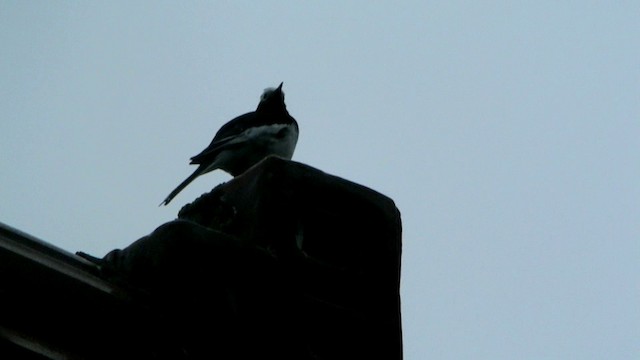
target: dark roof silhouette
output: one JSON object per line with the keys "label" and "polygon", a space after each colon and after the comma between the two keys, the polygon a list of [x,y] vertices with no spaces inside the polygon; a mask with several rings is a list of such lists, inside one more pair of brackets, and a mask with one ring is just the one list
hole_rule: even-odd
{"label": "dark roof silhouette", "polygon": [[271,157],[229,182],[221,185],[183,208],[176,220],[162,225],[126,248],[113,250],[103,258],[74,255],[3,224],[0,229],[0,359],[56,359],[69,358],[98,359],[196,359],[215,358],[342,359],[369,358],[402,359],[399,285],[400,281],[401,230],[400,215],[392,200],[372,190],[299,163]]}

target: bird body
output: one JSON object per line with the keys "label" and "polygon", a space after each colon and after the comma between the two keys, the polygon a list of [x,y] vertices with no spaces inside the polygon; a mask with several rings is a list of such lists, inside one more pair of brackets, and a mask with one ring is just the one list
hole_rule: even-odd
{"label": "bird body", "polygon": [[235,177],[243,173],[248,169],[269,155],[276,155],[287,159],[291,159],[297,143],[299,129],[296,120],[287,112],[281,83],[279,87],[265,89],[256,110],[236,117],[221,127],[207,148],[191,158],[190,164],[195,164],[199,167],[174,190],[167,197],[160,205],[166,205],[182,190],[197,177],[214,170],[219,169],[226,171]]}

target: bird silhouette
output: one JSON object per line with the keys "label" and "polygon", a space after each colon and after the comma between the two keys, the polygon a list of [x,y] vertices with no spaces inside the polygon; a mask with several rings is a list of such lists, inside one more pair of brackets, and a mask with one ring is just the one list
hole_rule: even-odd
{"label": "bird silhouette", "polygon": [[235,177],[243,173],[248,169],[269,155],[276,155],[290,160],[297,144],[299,130],[297,122],[287,111],[281,84],[276,88],[268,88],[264,90],[256,110],[239,116],[229,121],[220,128],[207,148],[191,158],[190,164],[198,165],[197,169],[181,183],[161,202],[160,206],[169,204],[174,197],[188,185],[199,176],[217,169],[223,170]]}

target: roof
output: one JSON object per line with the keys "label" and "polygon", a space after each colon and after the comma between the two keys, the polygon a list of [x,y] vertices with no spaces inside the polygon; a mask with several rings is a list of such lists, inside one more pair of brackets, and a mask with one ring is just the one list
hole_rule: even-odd
{"label": "roof", "polygon": [[165,347],[172,342],[162,342],[160,337],[156,337],[159,331],[154,318],[147,308],[134,300],[127,291],[99,277],[98,269],[93,263],[0,222],[0,359],[62,359],[89,358],[96,359],[121,358],[124,353],[141,359],[152,358],[161,344]]}

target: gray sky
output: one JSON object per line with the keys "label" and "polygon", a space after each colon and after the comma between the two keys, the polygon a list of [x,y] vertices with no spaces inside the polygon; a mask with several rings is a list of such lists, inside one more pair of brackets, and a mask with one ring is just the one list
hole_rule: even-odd
{"label": "gray sky", "polygon": [[640,359],[640,161],[640,5],[637,1],[435,2],[253,2],[70,2],[4,1],[0,3],[0,135],[0,220],[69,251],[81,250],[101,257],[111,249],[123,247],[174,217],[181,206],[230,177],[218,171],[198,179],[164,209],[156,205],[193,170],[187,160],[205,147],[219,127],[232,117],[254,109],[263,89],[283,82],[288,108],[302,129],[294,159],[377,190],[393,198],[403,215],[404,241],[402,289],[405,359]]}

